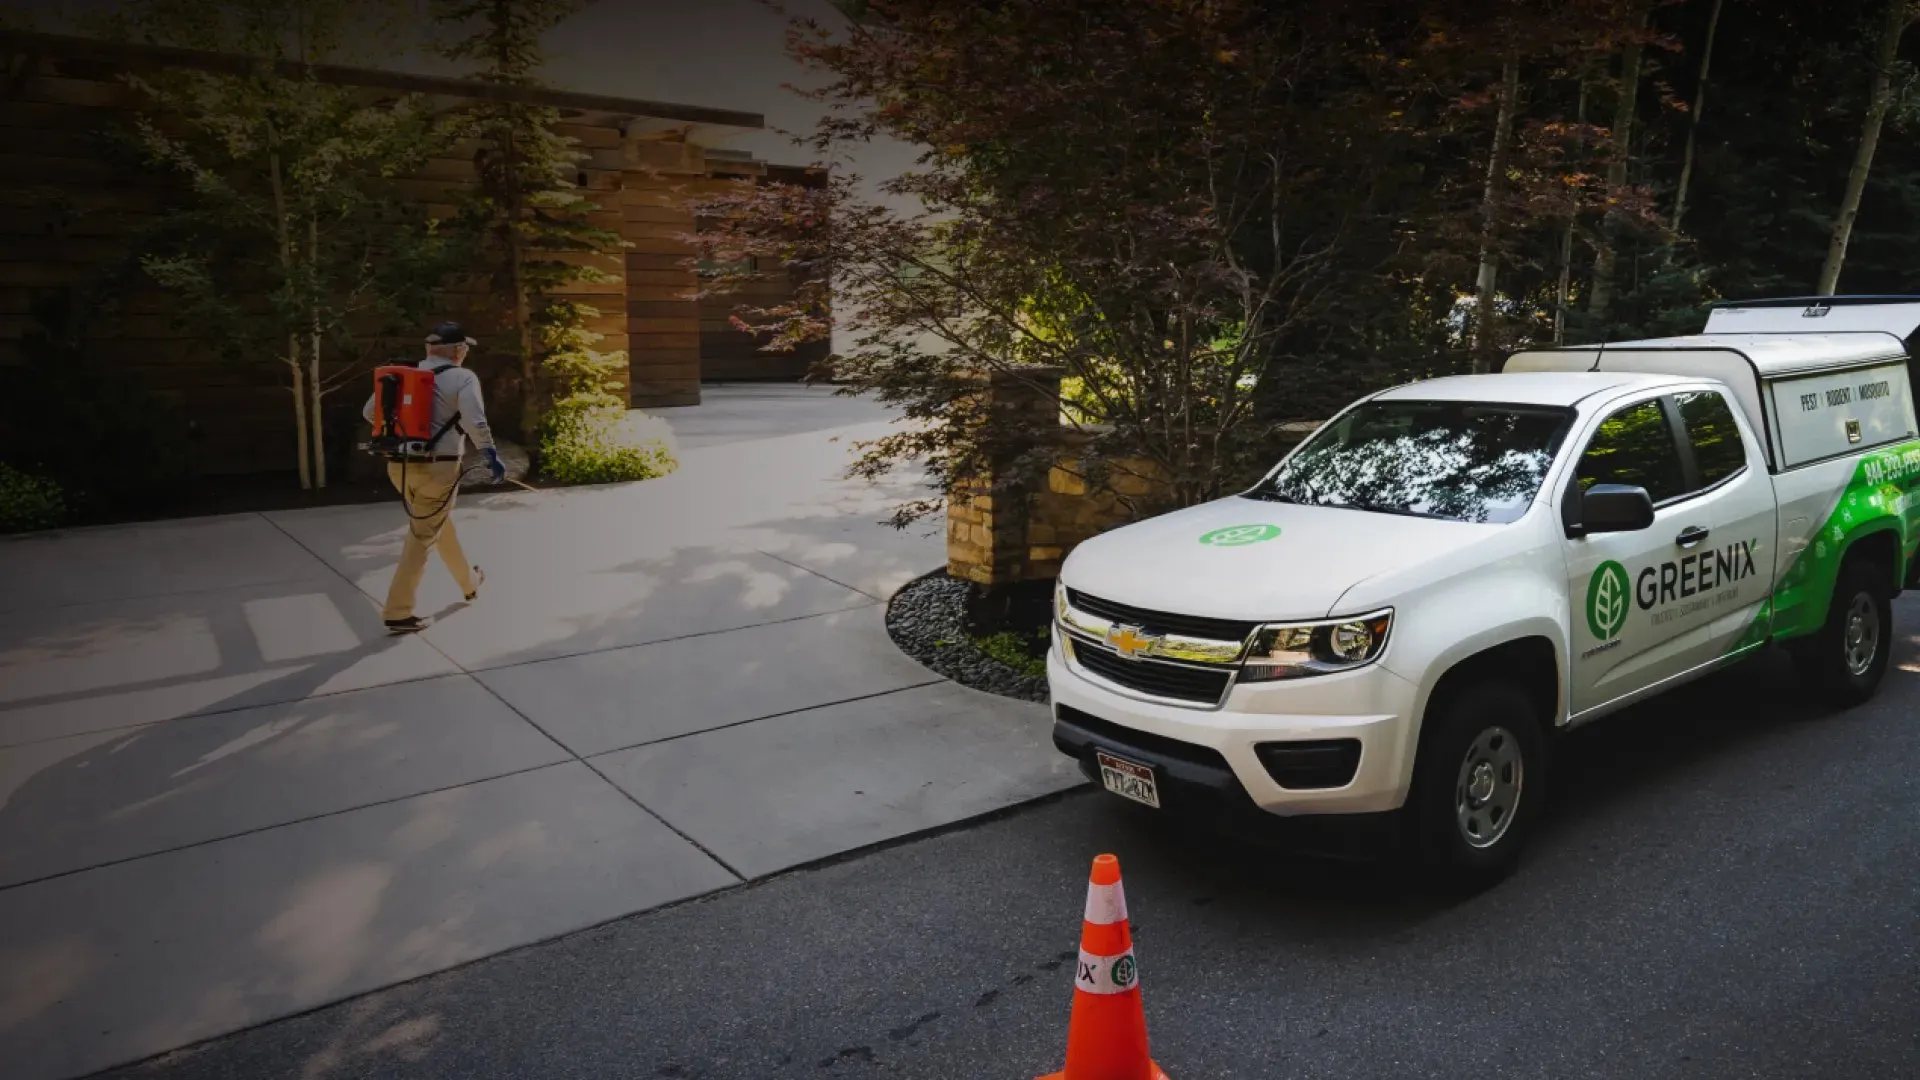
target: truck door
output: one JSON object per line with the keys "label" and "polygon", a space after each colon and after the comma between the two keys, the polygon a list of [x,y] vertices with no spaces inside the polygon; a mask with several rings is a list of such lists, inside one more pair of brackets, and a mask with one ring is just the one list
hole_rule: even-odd
{"label": "truck door", "polygon": [[1681,596],[1682,561],[1710,539],[1715,522],[1712,509],[1688,481],[1688,469],[1678,437],[1679,423],[1671,402],[1657,395],[1615,409],[1596,427],[1581,452],[1574,479],[1581,491],[1602,483],[1643,487],[1655,505],[1655,523],[1645,530],[1579,536],[1566,540],[1572,634],[1570,713],[1573,717],[1688,671],[1708,658],[1712,618],[1702,609],[1690,608]]}
{"label": "truck door", "polygon": [[1718,390],[1679,391],[1672,398],[1683,428],[1683,445],[1691,479],[1713,519],[1711,534],[1693,548],[1693,566],[1681,569],[1682,602],[1705,605],[1711,617],[1707,659],[1714,659],[1764,643],[1768,629],[1768,601],[1776,574],[1778,516],[1772,480],[1760,463],[1764,461],[1757,433],[1737,419],[1733,406]]}

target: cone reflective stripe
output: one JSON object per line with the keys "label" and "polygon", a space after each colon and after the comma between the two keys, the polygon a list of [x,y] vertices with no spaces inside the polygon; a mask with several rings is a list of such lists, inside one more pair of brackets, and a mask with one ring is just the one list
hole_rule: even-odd
{"label": "cone reflective stripe", "polygon": [[1133,949],[1118,859],[1105,853],[1094,859],[1084,914],[1065,1069],[1040,1080],[1167,1080],[1149,1056],[1137,961]]}

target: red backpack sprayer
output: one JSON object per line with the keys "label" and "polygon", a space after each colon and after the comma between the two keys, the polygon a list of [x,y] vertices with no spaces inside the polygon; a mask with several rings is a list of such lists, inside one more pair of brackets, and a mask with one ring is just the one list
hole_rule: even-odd
{"label": "red backpack sprayer", "polygon": [[[363,447],[372,454],[400,464],[403,481],[408,462],[431,460],[434,448],[448,431],[459,427],[461,415],[458,411],[436,429],[432,427],[436,376],[444,367],[429,368],[408,364],[391,364],[374,369],[374,408],[371,439]],[[447,495],[449,502],[473,470],[486,468],[478,464],[462,471],[461,479]],[[409,505],[406,510],[411,518],[422,519],[438,514],[441,505],[419,514]],[[523,482],[509,480],[525,490],[535,490]]]}

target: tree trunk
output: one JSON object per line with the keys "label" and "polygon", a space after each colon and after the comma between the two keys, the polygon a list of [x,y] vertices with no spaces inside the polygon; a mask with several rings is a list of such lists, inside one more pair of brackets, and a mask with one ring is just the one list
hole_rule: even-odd
{"label": "tree trunk", "polygon": [[505,189],[506,234],[514,310],[514,319],[519,341],[520,397],[520,422],[522,439],[530,444],[536,441],[534,432],[539,420],[539,409],[536,403],[534,335],[531,320],[532,299],[524,275],[525,258],[522,219],[525,212],[519,181],[515,124],[519,122],[518,114],[510,105],[502,148]]}
{"label": "tree trunk", "polygon": [[[1560,260],[1553,340],[1556,345],[1564,344],[1567,316],[1571,302],[1572,263],[1576,228],[1579,215],[1579,205],[1577,199],[1564,222],[1559,244]],[[1576,115],[1577,123],[1584,127],[1587,118],[1588,84],[1583,74],[1579,87]]]}
{"label": "tree trunk", "polygon": [[291,390],[294,412],[299,479],[302,489],[311,489],[313,485],[310,470],[308,416],[306,395],[297,335],[289,335],[287,360],[291,379]]}
{"label": "tree trunk", "polygon": [[[1643,44],[1636,38],[1628,43],[1623,52],[1622,69],[1612,133],[1611,159],[1607,169],[1608,208],[1596,257],[1589,309],[1598,324],[1608,316],[1614,296],[1619,232],[1619,213],[1613,206],[1626,190],[1629,171],[1632,131],[1642,64]],[[1644,30],[1648,16],[1647,8],[1642,5],[1636,20],[1636,32]]]}
{"label": "tree trunk", "polygon": [[1490,372],[1493,322],[1496,314],[1499,230],[1512,132],[1520,87],[1519,56],[1511,52],[1503,59],[1500,96],[1482,203],[1482,233],[1476,282],[1476,310],[1470,342],[1473,370],[1481,373]]}
{"label": "tree trunk", "polygon": [[307,253],[312,279],[309,286],[310,348],[311,441],[315,487],[324,488],[328,484],[322,401],[324,394],[321,368],[322,336],[317,293],[319,285],[317,231],[316,218],[310,213],[308,224],[308,246]]}
{"label": "tree trunk", "polygon": [[1909,0],[1889,0],[1878,46],[1870,100],[1855,158],[1838,215],[1833,227],[1829,248],[1816,291],[1818,295],[1829,296],[1835,293],[1851,234],[1870,172],[1882,126],[1892,99],[1891,74],[1900,40],[1911,19]]}
{"label": "tree trunk", "polygon": [[1724,0],[1714,0],[1706,33],[1694,104],[1690,115],[1688,133],[1683,154],[1683,161],[1676,190],[1675,203],[1670,228],[1677,234],[1680,229],[1695,159],[1697,134],[1703,111],[1718,24],[1722,13]]}
{"label": "tree trunk", "polygon": [[[290,367],[296,424],[297,466],[300,484],[304,491],[313,487],[310,463],[307,396],[304,389],[298,335],[289,332],[286,362]],[[279,242],[281,267],[286,287],[294,288],[295,277],[290,224],[288,219],[280,159],[276,150],[269,152],[270,178],[275,214],[276,235]],[[269,124],[267,137],[277,145],[277,133]]]}

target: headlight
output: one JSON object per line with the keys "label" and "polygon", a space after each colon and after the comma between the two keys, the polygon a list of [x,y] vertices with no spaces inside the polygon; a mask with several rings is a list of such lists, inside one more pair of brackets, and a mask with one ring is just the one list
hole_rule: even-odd
{"label": "headlight", "polygon": [[1376,659],[1384,649],[1392,621],[1391,609],[1359,617],[1307,624],[1271,625],[1258,629],[1243,668],[1241,682],[1267,681],[1332,673],[1362,666]]}

